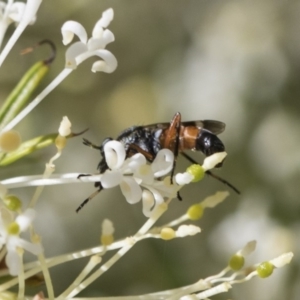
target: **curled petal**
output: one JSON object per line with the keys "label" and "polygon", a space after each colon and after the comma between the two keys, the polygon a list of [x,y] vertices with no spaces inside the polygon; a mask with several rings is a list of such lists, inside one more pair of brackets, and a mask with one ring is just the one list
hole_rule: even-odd
{"label": "curled petal", "polygon": [[163,149],[158,152],[156,157],[151,166],[155,177],[159,177],[163,176],[167,174],[172,170],[173,166],[174,159],[174,155],[172,151],[168,149]]}
{"label": "curled petal", "polygon": [[74,38],[74,34],[77,35],[81,42],[85,44],[87,43],[87,34],[84,27],[79,23],[75,21],[68,21],[64,23],[61,29],[61,31],[63,38],[63,44],[66,45],[70,43],[73,39]]}
{"label": "curled petal", "polygon": [[120,185],[121,190],[126,199],[128,203],[133,204],[139,202],[142,197],[142,191],[140,187],[133,178],[128,177],[123,177],[123,179]]}
{"label": "curled petal", "polygon": [[76,42],[70,46],[67,50],[65,55],[66,59],[66,60],[65,64],[66,68],[76,69],[78,64],[76,60],[76,57],[86,52],[87,51],[87,47],[84,43],[80,42]]}
{"label": "curled petal", "polygon": [[106,29],[105,31],[104,29],[103,36],[102,38],[105,43],[105,46],[110,43],[115,41],[115,38],[113,33],[108,29]]}
{"label": "curled petal", "polygon": [[112,170],[114,171],[108,170],[103,174],[103,175],[101,179],[101,183],[104,189],[105,188],[111,188],[116,186],[120,184],[122,180],[122,174],[118,171]]}
{"label": "curled petal", "polygon": [[132,173],[140,167],[140,166],[145,165],[146,165],[146,161],[147,163],[145,156],[139,153],[137,153],[125,161],[123,166],[124,172],[123,172],[124,174],[128,173]]}
{"label": "curled petal", "polygon": [[123,164],[126,156],[125,150],[123,144],[117,141],[108,141],[104,146],[104,150],[106,162],[109,168],[112,169],[116,169],[120,168]]}
{"label": "curled petal", "polygon": [[148,184],[152,184],[154,180],[154,177],[151,166],[146,164],[140,166],[139,167],[134,173],[134,177],[136,177],[142,180],[143,183]]}
{"label": "curled petal", "polygon": [[[145,216],[150,217],[152,213],[156,208],[156,207],[164,202],[163,196],[155,189],[154,189],[150,186],[146,186],[145,184],[145,186],[148,190],[149,193],[144,193],[143,206],[143,212]],[[152,198],[153,198],[154,199],[153,204],[152,206],[151,206]],[[153,194],[151,199],[151,195],[149,194]]]}
{"label": "curled petal", "polygon": [[110,23],[113,19],[114,15],[113,9],[111,8],[108,9],[102,13],[102,16],[100,20],[95,24],[92,34],[92,36],[96,38],[99,37],[99,28],[106,28]]}
{"label": "curled petal", "polygon": [[155,201],[153,194],[149,191],[148,190],[144,190],[142,194],[143,209],[143,213],[146,217],[150,217],[151,215],[151,209],[154,207]]}
{"label": "curled petal", "polygon": [[[109,30],[107,29],[103,31],[101,27],[102,32],[101,35],[101,37],[97,38],[90,38],[88,42],[88,49],[91,51],[99,49],[104,49],[107,45],[115,40],[113,33]],[[100,33],[99,34],[100,36]]]}
{"label": "curled petal", "polygon": [[117,67],[117,61],[115,57],[110,51],[104,49],[102,50],[98,50],[94,51],[97,52],[94,54],[102,58],[104,60],[96,61],[92,66],[92,72],[100,72],[111,73],[115,71]]}
{"label": "curled petal", "polygon": [[88,40],[88,44],[87,44],[89,51],[93,51],[99,49],[104,49],[105,47],[105,43],[103,39],[97,38],[91,38]]}

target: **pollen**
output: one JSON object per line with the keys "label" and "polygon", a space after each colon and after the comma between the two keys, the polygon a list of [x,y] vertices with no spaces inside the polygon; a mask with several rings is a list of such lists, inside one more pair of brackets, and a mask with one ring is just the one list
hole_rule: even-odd
{"label": "pollen", "polygon": [[62,150],[66,145],[66,138],[64,136],[58,135],[55,140],[55,144],[57,148],[57,149]]}
{"label": "pollen", "polygon": [[232,256],[229,261],[229,266],[232,270],[237,271],[241,269],[244,265],[245,260],[243,256],[236,254]]}
{"label": "pollen", "polygon": [[195,164],[191,165],[191,166],[187,168],[186,172],[194,176],[194,180],[193,178],[192,182],[197,182],[203,179],[204,175],[204,170],[201,165],[196,164]]}
{"label": "pollen", "polygon": [[101,244],[105,246],[111,245],[114,241],[114,239],[113,235],[102,235],[101,238]]}
{"label": "pollen", "polygon": [[175,231],[171,228],[166,227],[162,229],[160,235],[163,240],[170,240],[176,237],[176,235]]}
{"label": "pollen", "polygon": [[197,204],[190,206],[187,212],[187,214],[189,218],[189,219],[194,221],[200,219],[202,216],[204,211],[204,207],[200,204]]}
{"label": "pollen", "polygon": [[20,229],[19,225],[15,222],[13,222],[9,224],[7,228],[7,231],[9,235],[18,235],[20,233]]}
{"label": "pollen", "polygon": [[4,132],[0,135],[0,149],[4,152],[11,152],[15,150],[20,146],[21,142],[21,137],[18,131],[12,130]]}
{"label": "pollen", "polygon": [[262,278],[266,278],[270,276],[273,272],[274,268],[274,265],[267,261],[260,264],[256,269],[258,276]]}
{"label": "pollen", "polygon": [[9,210],[13,211],[17,211],[21,208],[22,204],[20,199],[17,196],[13,195],[8,195],[4,197],[3,201],[5,205]]}

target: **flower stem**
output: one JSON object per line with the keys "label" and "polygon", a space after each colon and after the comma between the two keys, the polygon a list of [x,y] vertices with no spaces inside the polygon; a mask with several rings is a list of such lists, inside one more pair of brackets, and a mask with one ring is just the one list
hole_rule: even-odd
{"label": "flower stem", "polygon": [[142,235],[146,234],[149,230],[161,216],[167,209],[167,204],[163,203],[154,210],[152,215],[146,222],[130,240],[131,242],[128,243],[123,247],[112,257],[96,271],[73,290],[66,298],[67,299],[73,298],[76,295],[88,286],[104,273],[111,267],[122,257],[135,245],[136,239]]}
{"label": "flower stem", "polygon": [[20,267],[18,277],[18,299],[24,299],[25,291],[25,278],[24,273],[23,256],[23,251],[22,249],[18,249],[17,251],[18,253],[18,257],[20,261]]}

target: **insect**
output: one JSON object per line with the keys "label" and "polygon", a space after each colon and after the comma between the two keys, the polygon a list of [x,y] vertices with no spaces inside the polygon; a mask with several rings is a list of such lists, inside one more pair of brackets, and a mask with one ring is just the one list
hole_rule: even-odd
{"label": "insect", "polygon": [[[189,150],[201,151],[205,156],[209,156],[215,153],[226,151],[224,145],[217,135],[223,132],[225,128],[225,123],[213,120],[193,121],[181,122],[181,115],[178,111],[172,119],[170,123],[159,123],[142,126],[133,126],[126,129],[115,139],[124,144],[127,158],[132,156],[137,153],[143,154],[148,161],[152,163],[160,149],[168,148],[173,152],[175,157],[171,174],[171,184],[176,165],[176,159],[180,153],[191,162],[197,164],[197,162],[182,151]],[[100,150],[100,154],[102,155],[102,159],[98,165],[98,169],[101,174],[105,172],[108,168],[105,158],[104,151],[104,145],[109,141],[114,140],[111,138],[107,138],[102,142],[101,146],[97,146],[85,139],[83,143],[88,146]],[[77,212],[89,201],[103,189],[101,182],[96,182],[95,185],[98,189],[86,199],[82,203],[75,212]],[[235,192],[240,193],[235,187],[225,180],[209,171],[206,171],[206,173],[232,188]],[[216,167],[221,167],[223,163],[219,163]],[[179,200],[181,200],[179,193],[178,195]],[[80,176],[89,176],[81,174]]]}

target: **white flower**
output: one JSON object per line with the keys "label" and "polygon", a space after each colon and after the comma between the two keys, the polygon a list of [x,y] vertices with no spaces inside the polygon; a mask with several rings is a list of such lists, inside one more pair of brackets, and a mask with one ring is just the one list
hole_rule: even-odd
{"label": "white flower", "polygon": [[88,39],[86,31],[80,23],[73,21],[68,21],[64,23],[61,29],[63,40],[63,44],[67,45],[73,40],[74,34],[81,40],[72,44],[66,52],[66,68],[74,69],[82,62],[86,59],[92,56],[99,56],[102,60],[97,61],[93,64],[92,69],[93,72],[102,71],[102,72],[111,73],[117,68],[117,61],[114,55],[109,51],[105,49],[107,45],[115,40],[113,33],[108,29],[105,28],[109,25],[113,18],[113,10],[111,8],[103,12],[102,16],[95,25],[92,33],[92,37]]}
{"label": "white flower", "polygon": [[8,26],[14,21],[18,25],[13,34],[5,46],[0,56],[0,67],[9,52],[12,48],[15,43],[21,35],[27,26],[34,23],[36,19],[36,14],[39,7],[42,1],[43,0],[27,0],[26,4],[22,2],[15,2],[12,0],[8,0],[7,3],[1,1],[0,4],[0,46]]}
{"label": "white flower", "polygon": [[192,225],[180,225],[176,232],[176,236],[179,237],[193,236],[194,235],[201,232],[201,230],[198,226]]}
{"label": "white flower", "polygon": [[23,213],[19,215],[14,219],[12,214],[5,208],[1,208],[0,213],[0,247],[6,246],[7,252],[6,259],[6,263],[9,269],[10,275],[14,276],[18,275],[20,268],[20,260],[17,251],[18,248],[21,248],[30,252],[35,255],[41,253],[42,249],[40,245],[31,243],[19,237],[19,234],[27,230],[32,222],[35,216],[35,211],[32,209],[28,209]]}
{"label": "white flower", "polygon": [[71,125],[72,125],[70,121],[67,116],[64,116],[60,124],[60,126],[58,130],[58,131],[60,135],[61,136],[65,137],[71,134]]}
{"label": "white flower", "polygon": [[276,267],[276,268],[280,268],[290,263],[294,255],[292,252],[287,252],[289,253],[285,253],[274,259],[270,260],[270,263]]}
{"label": "white flower", "polygon": [[227,153],[225,152],[217,152],[205,158],[203,163],[202,168],[206,171],[212,169],[218,164],[224,161],[224,160],[227,155]]}
{"label": "white flower", "polygon": [[143,212],[146,216],[150,216],[151,212],[155,207],[163,202],[165,197],[175,197],[177,192],[178,186],[170,184],[170,178],[165,178],[165,180],[158,180],[162,177],[166,175],[172,170],[174,157],[173,153],[170,150],[166,149],[159,151],[151,165],[147,165],[146,159],[142,154],[138,153],[125,160],[126,154],[123,144],[117,141],[110,141],[104,145],[104,151],[106,162],[109,168],[105,173],[103,173],[100,179],[103,188],[109,188],[120,185],[121,190],[127,201],[131,204],[137,203],[143,198]]}

